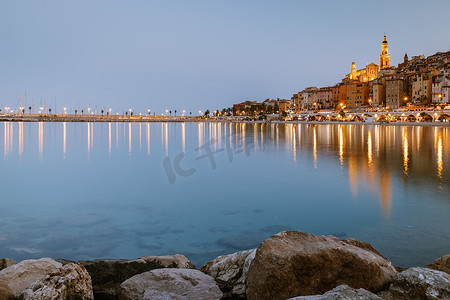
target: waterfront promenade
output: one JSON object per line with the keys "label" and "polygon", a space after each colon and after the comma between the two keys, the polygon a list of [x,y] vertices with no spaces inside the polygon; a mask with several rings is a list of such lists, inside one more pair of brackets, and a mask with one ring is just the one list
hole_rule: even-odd
{"label": "waterfront promenade", "polygon": [[193,116],[148,116],[144,115],[134,116],[112,115],[90,115],[60,114],[0,114],[0,122],[126,122],[137,123],[160,122],[231,122],[272,123],[298,123],[321,124],[334,124],[338,123],[351,124],[372,124],[395,125],[426,126],[450,126],[450,110],[436,110],[429,109],[417,111],[396,111],[390,112],[386,111],[376,112],[348,112],[344,114],[337,112],[318,111],[302,112],[297,114],[293,114],[288,118],[282,121],[278,115],[269,115],[267,119],[263,120],[246,116],[229,116],[215,117]]}

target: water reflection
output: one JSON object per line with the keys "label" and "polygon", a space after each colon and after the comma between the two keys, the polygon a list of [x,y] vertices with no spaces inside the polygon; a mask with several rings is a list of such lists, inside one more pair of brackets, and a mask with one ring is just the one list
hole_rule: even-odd
{"label": "water reflection", "polygon": [[[310,159],[314,168],[319,169],[322,161],[326,158],[334,159],[347,173],[349,190],[355,199],[361,196],[359,191],[363,185],[368,187],[379,196],[381,209],[387,218],[391,213],[393,178],[401,179],[405,185],[411,184],[410,177],[419,178],[424,181],[432,181],[447,182],[446,167],[449,163],[450,146],[448,142],[450,129],[446,127],[437,127],[357,125],[252,124],[242,123],[182,123],[178,124],[162,123],[149,124],[133,123],[85,123],[77,125],[87,133],[87,153],[89,158],[95,139],[101,151],[112,153],[113,126],[115,126],[115,134],[116,150],[120,152],[119,131],[123,127],[125,149],[132,155],[133,141],[139,139],[139,146],[142,151],[142,138],[146,139],[147,156],[151,154],[151,138],[157,134],[160,125],[161,145],[153,145],[161,148],[166,156],[177,151],[186,153],[195,149],[187,149],[189,142],[197,140],[200,151],[204,144],[210,142],[214,151],[233,148],[245,153],[271,150],[281,156],[288,150],[291,162],[297,164],[300,159]],[[37,124],[3,122],[3,140],[3,156],[6,161],[16,150],[16,155],[20,158],[36,149],[36,142],[33,138]],[[53,134],[53,126],[61,126],[55,133],[62,132],[62,154],[65,159],[69,148],[78,145],[75,124],[53,124],[38,122],[37,128],[39,160],[44,158],[44,144],[49,143],[48,134]],[[139,129],[139,136],[133,137],[133,128]],[[107,134],[103,135],[100,129],[107,126]],[[24,132],[31,132],[29,136]],[[230,163],[233,156],[229,156]],[[18,130],[13,130],[16,125]]]}

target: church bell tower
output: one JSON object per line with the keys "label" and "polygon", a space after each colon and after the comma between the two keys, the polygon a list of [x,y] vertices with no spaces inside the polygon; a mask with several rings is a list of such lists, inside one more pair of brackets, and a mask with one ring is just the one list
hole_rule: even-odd
{"label": "church bell tower", "polygon": [[390,67],[390,54],[388,48],[388,43],[386,37],[386,35],[384,35],[384,39],[382,43],[382,50],[380,56],[380,69],[384,69]]}

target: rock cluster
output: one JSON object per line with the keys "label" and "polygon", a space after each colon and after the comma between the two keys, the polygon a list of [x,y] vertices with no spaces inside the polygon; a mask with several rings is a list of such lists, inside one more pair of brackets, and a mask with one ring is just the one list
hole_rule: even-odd
{"label": "rock cluster", "polygon": [[262,299],[293,299],[297,300],[348,299],[396,300],[409,299],[450,299],[450,255],[443,256],[424,268],[418,267],[398,270],[371,245],[352,239],[342,239],[332,236],[317,236],[298,231],[283,231],[266,240],[255,249],[243,251],[218,257],[198,270],[184,255],[160,256],[147,256],[132,260],[103,259],[99,260],[74,262],[63,260],[58,261],[48,258],[36,260],[27,260],[17,263],[7,259],[0,260],[0,295],[0,300],[81,300],[104,299],[132,300],[143,299]]}
{"label": "rock cluster", "polygon": [[[81,261],[75,262],[82,265],[86,268],[92,279],[93,288],[95,297],[99,299],[116,299],[120,291],[120,284],[126,280],[138,274],[157,269],[166,268],[184,268],[191,269],[195,268],[194,266],[185,256],[177,254],[178,255],[164,256],[151,256],[141,257],[135,260],[115,259],[101,259],[90,261]],[[70,261],[62,261],[64,264]]]}

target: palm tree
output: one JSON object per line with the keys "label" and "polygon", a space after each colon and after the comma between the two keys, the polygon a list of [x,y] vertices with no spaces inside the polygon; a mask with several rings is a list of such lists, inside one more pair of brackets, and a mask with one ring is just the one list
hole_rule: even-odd
{"label": "palm tree", "polygon": [[189,113],[191,117],[192,113],[192,112]]}
{"label": "palm tree", "polygon": [[210,111],[208,110],[206,110],[204,114],[204,116],[209,117]]}
{"label": "palm tree", "polygon": [[84,110],[81,111],[84,116]]}
{"label": "palm tree", "polygon": [[176,117],[177,110],[174,110],[175,115]]}
{"label": "palm tree", "polygon": [[76,115],[78,111],[76,109],[75,111],[75,115]]}
{"label": "palm tree", "polygon": [[49,110],[50,115],[52,110],[50,107]]}
{"label": "palm tree", "polygon": [[31,115],[32,112],[32,107],[30,105],[29,109]]}
{"label": "palm tree", "polygon": [[103,115],[104,111],[105,110],[101,110],[101,114]]}
{"label": "palm tree", "polygon": [[170,109],[169,113],[171,117],[171,115],[172,111]]}

